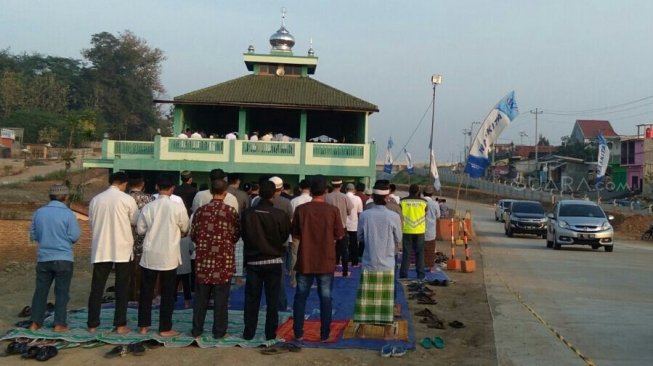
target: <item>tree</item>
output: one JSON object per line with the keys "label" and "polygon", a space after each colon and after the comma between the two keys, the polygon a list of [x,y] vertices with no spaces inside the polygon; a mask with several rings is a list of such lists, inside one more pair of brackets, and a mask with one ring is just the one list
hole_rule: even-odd
{"label": "tree", "polygon": [[538,146],[550,146],[549,140],[541,134],[539,135]]}
{"label": "tree", "polygon": [[139,38],[129,31],[125,31],[117,37],[107,32],[98,33],[93,35],[91,41],[92,47],[82,51],[82,55],[93,65],[87,70],[87,76],[90,81],[90,106],[97,107],[101,115],[102,122],[107,126],[111,126],[109,133],[123,139],[150,139],[154,131],[158,127],[161,116],[159,111],[152,102],[156,94],[165,92],[160,79],[161,63],[165,58],[162,51],[156,48],[150,48],[144,39]]}

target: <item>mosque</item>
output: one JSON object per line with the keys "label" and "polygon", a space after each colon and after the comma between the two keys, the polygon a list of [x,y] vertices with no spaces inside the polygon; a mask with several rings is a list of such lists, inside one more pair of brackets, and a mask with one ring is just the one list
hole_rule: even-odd
{"label": "mosque", "polygon": [[158,100],[154,102],[173,104],[174,117],[172,138],[157,134],[152,141],[134,141],[102,140],[102,158],[84,160],[84,168],[107,168],[113,171],[139,170],[150,176],[162,171],[178,173],[184,170],[191,170],[198,181],[211,170],[217,168],[242,174],[245,181],[253,181],[262,175],[277,175],[293,185],[306,177],[317,174],[370,184],[375,178],[376,145],[369,141],[369,116],[379,110],[377,106],[312,78],[317,68],[318,58],[311,46],[305,56],[294,55],[295,39],[286,28],[284,13],[281,26],[269,39],[271,47],[269,54],[257,53],[251,44],[243,55],[245,65],[249,73],[241,77],[180,95],[170,100]]}

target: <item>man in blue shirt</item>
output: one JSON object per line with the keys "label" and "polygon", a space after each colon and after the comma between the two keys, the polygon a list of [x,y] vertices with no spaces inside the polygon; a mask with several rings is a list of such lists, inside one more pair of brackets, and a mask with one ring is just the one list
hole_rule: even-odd
{"label": "man in blue shirt", "polygon": [[30,234],[32,240],[38,243],[36,274],[36,284],[32,303],[31,322],[30,330],[36,331],[43,326],[48,294],[53,281],[55,282],[55,303],[54,332],[63,332],[68,330],[67,321],[67,304],[69,300],[69,290],[73,272],[73,254],[72,245],[80,239],[80,228],[74,213],[65,205],[69,192],[68,188],[64,185],[52,185],[49,190],[50,202],[36,211],[33,216]]}

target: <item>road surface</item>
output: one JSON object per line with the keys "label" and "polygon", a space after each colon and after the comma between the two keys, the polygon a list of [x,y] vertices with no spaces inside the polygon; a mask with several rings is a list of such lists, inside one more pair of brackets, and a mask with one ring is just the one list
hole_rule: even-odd
{"label": "road surface", "polygon": [[644,242],[616,241],[613,254],[583,246],[564,247],[558,251],[546,248],[545,240],[531,236],[505,237],[502,223],[494,221],[493,206],[462,202],[461,207],[472,211],[474,226],[481,249],[479,255],[483,257],[488,298],[493,318],[499,365],[653,365],[653,245]]}

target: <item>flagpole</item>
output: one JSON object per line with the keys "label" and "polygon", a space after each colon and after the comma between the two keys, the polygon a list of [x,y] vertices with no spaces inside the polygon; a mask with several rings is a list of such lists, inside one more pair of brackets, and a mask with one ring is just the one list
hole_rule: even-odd
{"label": "flagpole", "polygon": [[[433,149],[433,136],[434,132],[435,110],[436,86],[442,82],[442,76],[438,74],[433,74],[431,78],[431,82],[433,86],[432,101],[432,116],[429,145],[429,176],[430,174],[431,167],[433,163],[434,156],[431,152]],[[431,184],[435,184],[435,177],[431,176],[432,180]]]}

